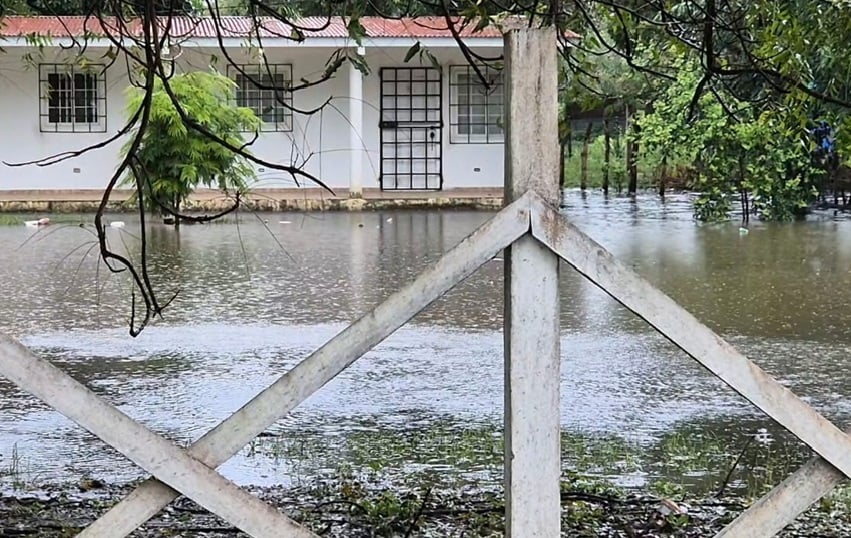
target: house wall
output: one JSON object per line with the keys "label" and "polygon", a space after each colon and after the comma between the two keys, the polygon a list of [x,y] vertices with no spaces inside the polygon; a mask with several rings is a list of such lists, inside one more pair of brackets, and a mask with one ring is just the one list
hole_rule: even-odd
{"label": "house wall", "polygon": [[[38,68],[27,64],[25,55],[29,54],[35,63],[62,61],[62,52],[46,48],[41,58],[35,50],[15,47],[0,55],[0,117],[3,125],[0,134],[0,190],[51,190],[104,189],[119,163],[118,151],[124,140],[117,141],[106,147],[57,164],[45,167],[30,166],[12,167],[5,163],[30,161],[67,151],[75,151],[113,136],[126,122],[125,96],[128,80],[126,63],[119,60],[107,70],[107,128],[105,133],[56,133],[40,131]],[[371,73],[363,79],[363,115],[362,146],[353,148],[350,140],[349,107],[357,105],[348,99],[349,67],[345,66],[330,80],[310,89],[296,92],[293,99],[294,108],[308,111],[329,103],[316,114],[293,114],[293,132],[264,132],[251,148],[258,158],[280,164],[299,166],[336,189],[349,187],[351,151],[362,151],[362,187],[379,188],[379,72],[381,67],[402,66],[407,48],[366,48]],[[449,99],[449,64],[464,64],[464,58],[457,49],[431,49],[443,66],[443,156],[444,188],[477,187],[500,187],[503,183],[503,144],[450,144]],[[265,49],[268,62],[291,64],[295,84],[303,78],[314,79],[322,75],[327,60],[335,48],[282,47]],[[212,55],[218,56],[217,66],[224,71],[228,62],[217,49],[185,48],[177,63],[178,71],[208,70]],[[256,188],[296,187],[289,174],[257,164],[258,178]],[[233,61],[250,63],[251,59],[245,49],[230,52]],[[98,61],[106,50],[91,48],[86,55],[91,61]]]}
{"label": "house wall", "polygon": [[[349,142],[347,102],[343,97],[348,93],[348,81],[346,69],[341,69],[330,79],[312,88],[294,92],[292,104],[295,109],[306,113],[293,112],[293,124],[291,132],[262,132],[250,150],[259,158],[274,164],[297,167],[335,188],[347,187],[349,182]],[[315,80],[321,78],[327,61],[335,49],[286,47],[265,50],[265,55],[269,64],[287,64],[291,66],[294,84],[299,84],[302,79]],[[223,73],[231,61],[240,64],[257,64],[245,49],[229,52],[230,59],[224,58],[220,49],[186,49],[179,60],[183,71],[209,70],[210,57],[218,57],[217,66]],[[286,172],[255,163],[257,174],[256,188],[297,187],[294,178]],[[299,186],[314,186],[299,177]],[[319,113],[307,113],[319,109]],[[322,106],[327,100],[329,105]]]}
{"label": "house wall", "polygon": [[[74,151],[104,140],[119,130],[123,120],[123,91],[126,85],[126,69],[123,64],[117,64],[107,71],[107,133],[54,133],[40,132],[39,111],[39,74],[37,66],[31,65],[24,59],[25,54],[31,54],[35,62],[40,62],[36,51],[9,47],[0,57],[0,117],[2,121],[0,134],[0,190],[31,189],[104,189],[115,168],[117,146],[90,152],[78,158],[65,161],[49,167],[26,166],[22,167],[10,167],[7,163],[35,160],[67,151]],[[43,56],[44,64],[62,61],[60,55],[48,49]],[[87,56],[94,59],[103,55],[104,51],[91,50]]]}

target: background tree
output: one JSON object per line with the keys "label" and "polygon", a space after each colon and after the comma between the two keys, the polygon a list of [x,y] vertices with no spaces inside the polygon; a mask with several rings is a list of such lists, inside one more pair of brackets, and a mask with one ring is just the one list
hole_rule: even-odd
{"label": "background tree", "polygon": [[[129,154],[132,142],[125,144],[122,154],[131,160],[124,183],[135,188],[139,203],[149,211],[174,216],[175,227],[179,225],[181,218],[181,209],[193,191],[200,185],[216,188],[237,198],[247,187],[247,180],[254,178],[254,170],[244,155],[234,151],[196,130],[189,129],[183,121],[171,97],[165,90],[161,80],[156,80],[151,97],[149,119],[133,155]],[[170,80],[171,93],[191,120],[231,146],[244,146],[243,133],[256,133],[261,125],[252,109],[234,106],[236,84],[227,77],[217,72],[193,72],[175,75]],[[128,103],[128,118],[134,117],[143,106],[146,95],[142,89],[130,87]]]}

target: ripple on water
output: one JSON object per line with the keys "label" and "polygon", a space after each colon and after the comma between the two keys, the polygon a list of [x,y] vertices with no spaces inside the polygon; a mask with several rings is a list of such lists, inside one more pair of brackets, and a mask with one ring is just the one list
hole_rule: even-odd
{"label": "ripple on water", "polygon": [[[157,225],[151,228],[152,275],[165,291],[182,290],[167,316],[132,339],[123,326],[129,300],[120,277],[105,276],[90,259],[65,258],[71,245],[90,236],[76,227],[27,242],[32,230],[0,226],[0,250],[16,253],[0,260],[0,329],[15,335],[146,425],[184,444],[198,438],[343,328],[419,273],[488,217],[484,212],[390,211],[268,219],[293,221],[294,225],[266,227],[252,220],[241,223],[238,236],[232,224],[187,227],[179,233]],[[851,324],[851,296],[841,292],[851,286],[851,221],[820,216],[786,226],[753,222],[749,235],[739,235],[738,224],[698,225],[692,221],[688,196],[620,198],[569,192],[563,212],[626,263],[722,334],[833,420],[848,420],[851,373],[844,367],[851,344],[846,328]],[[290,435],[313,430],[320,439],[340,441],[355,432],[430,430],[439,420],[498,428],[502,417],[502,261],[493,260],[271,428]],[[758,411],[565,266],[562,272],[562,424],[566,429],[643,441],[660,439],[683,424],[697,424],[706,431],[731,432],[731,422],[759,428],[767,422]],[[13,445],[43,478],[58,479],[82,473],[135,477],[138,471],[76,426],[7,383],[0,381],[0,467],[8,463]],[[273,482],[282,478],[270,461],[240,454],[222,468],[241,483]]]}
{"label": "ripple on water", "polygon": [[[150,428],[180,442],[191,442],[242,406],[265,387],[338,332],[341,326],[199,325],[149,328],[139,339],[127,339],[119,331],[46,333],[26,338],[26,342]],[[437,417],[449,417],[461,423],[499,425],[502,412],[502,335],[495,331],[466,331],[420,326],[400,330],[312,396],[276,426],[292,434],[304,428],[338,436],[362,429],[425,429]],[[680,423],[715,417],[760,416],[749,405],[654,333],[597,334],[574,331],[563,334],[562,423],[565,428],[600,435],[619,434],[634,440],[657,438]],[[23,394],[5,394],[1,406],[19,411],[0,422],[0,454],[8,453],[16,443],[20,452],[32,458],[43,478],[60,478],[70,471],[101,474],[106,460],[120,478],[136,477],[137,471],[72,423]],[[841,383],[825,374],[814,380],[791,377],[787,382],[802,393],[818,390],[813,401],[827,406],[829,412],[844,414],[846,407],[840,397]],[[736,341],[770,370],[781,357],[811,349],[813,345],[794,341],[781,344],[740,338]],[[239,456],[224,466],[228,474],[247,483],[257,483],[279,475],[251,458]],[[827,349],[821,360],[833,365],[838,358]]]}

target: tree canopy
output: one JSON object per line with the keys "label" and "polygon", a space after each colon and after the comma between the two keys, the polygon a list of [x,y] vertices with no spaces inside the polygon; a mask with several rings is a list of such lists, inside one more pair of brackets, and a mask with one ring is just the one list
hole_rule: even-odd
{"label": "tree canopy", "polygon": [[[141,206],[156,213],[173,215],[175,226],[179,226],[181,208],[198,185],[215,186],[222,192],[237,197],[246,189],[248,180],[255,175],[246,158],[210,137],[189,128],[181,120],[180,113],[160,80],[156,80],[147,124],[136,128],[143,131],[142,137],[129,139],[122,150],[125,158],[131,158],[125,183],[135,188]],[[225,76],[215,72],[198,71],[174,75],[170,82],[170,88],[184,114],[231,146],[243,146],[246,142],[242,133],[254,133],[260,128],[260,121],[250,108],[233,106],[236,84]],[[146,95],[144,91],[131,86],[127,109],[128,117],[133,117],[143,106]]]}

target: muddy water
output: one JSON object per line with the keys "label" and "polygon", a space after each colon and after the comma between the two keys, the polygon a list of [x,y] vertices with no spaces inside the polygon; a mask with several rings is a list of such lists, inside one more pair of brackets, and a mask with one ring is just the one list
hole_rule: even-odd
{"label": "muddy water", "polygon": [[[242,216],[239,223],[186,226],[178,232],[158,225],[150,229],[152,276],[164,296],[180,291],[166,315],[134,339],[127,335],[129,295],[125,276],[109,274],[89,250],[93,236],[84,226],[55,226],[38,232],[26,227],[0,227],[0,330],[15,335],[146,425],[180,443],[192,442],[357,317],[416,275],[490,216],[485,212],[396,212]],[[756,224],[743,236],[737,224],[699,225],[693,222],[687,197],[614,199],[568,193],[565,212],[587,232],[836,421],[851,419],[851,373],[846,367],[851,341],[851,222],[826,213],[795,224]],[[498,425],[502,410],[502,285],[500,260],[494,260],[270,429],[271,433],[331,446],[355,432],[389,432],[438,427],[451,438],[452,425]],[[737,437],[770,425],[759,413],[628,313],[565,267],[562,274],[563,424],[567,431],[619,436],[642,444],[683,429]],[[82,429],[0,379],[0,469],[10,466],[13,450],[20,465],[40,481],[66,481],[87,474],[114,480],[132,479],[141,473]],[[290,481],[306,448],[289,446],[260,456],[249,448],[223,466],[224,474],[240,483],[264,484]],[[128,226],[110,231],[111,244],[132,253],[138,244],[131,217],[121,216]],[[312,466],[332,465],[312,457]]]}

